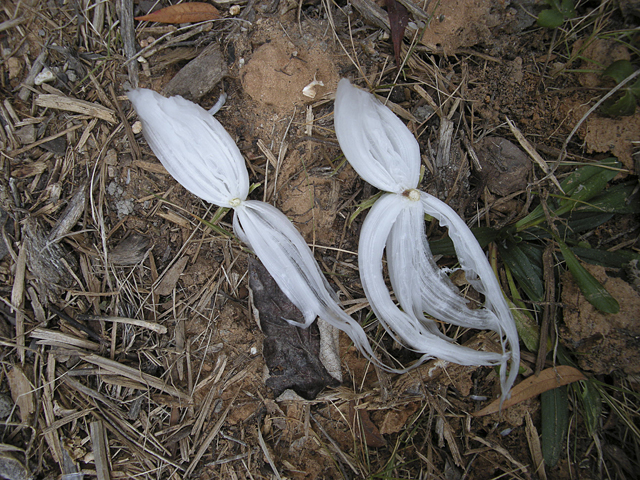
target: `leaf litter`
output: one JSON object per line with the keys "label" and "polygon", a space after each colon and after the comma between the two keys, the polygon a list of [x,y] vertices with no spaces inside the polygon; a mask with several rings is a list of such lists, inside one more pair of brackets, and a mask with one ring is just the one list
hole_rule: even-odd
{"label": "leaf litter", "polygon": [[[399,81],[387,25],[371,23],[369,2],[353,2],[354,12],[329,3],[239,2],[240,14],[219,3],[223,19],[197,25],[134,23],[133,17],[149,13],[143,3],[124,2],[80,6],[11,2],[2,10],[1,132],[3,173],[0,208],[9,215],[1,233],[7,250],[0,266],[4,301],[2,313],[3,390],[43,405],[22,418],[17,404],[6,422],[3,444],[12,448],[5,462],[38,475],[97,471],[100,476],[265,478],[277,475],[298,478],[396,477],[462,475],[468,478],[523,477],[538,470],[541,452],[522,432],[525,411],[540,432],[540,401],[534,396],[518,406],[482,419],[469,417],[497,396],[498,374],[490,368],[460,367],[435,359],[402,376],[389,376],[367,364],[343,335],[340,339],[344,384],[305,401],[285,393],[276,400],[264,381],[263,334],[251,316],[247,276],[249,256],[240,243],[205,226],[198,217],[230,232],[230,220],[177,186],[130,129],[135,119],[123,94],[126,81],[162,91],[190,59],[201,58],[200,68],[215,67],[220,77],[182,83],[203,106],[211,107],[223,89],[229,98],[218,119],[239,143],[258,195],[282,208],[303,232],[330,283],[340,292],[342,303],[388,351],[408,362],[415,358],[378,334],[358,278],[357,240],[364,213],[347,223],[355,208],[376,192],[344,164],[333,133],[332,98],[339,77],[384,87],[377,92],[403,117],[420,143],[426,172],[420,187],[448,202],[472,225],[497,226],[520,219],[534,208],[540,191],[558,192],[537,164],[526,175],[525,190],[484,189],[471,160],[484,136],[497,135],[519,144],[503,115],[507,115],[561,180],[575,165],[553,165],[565,138],[587,108],[581,107],[594,93],[570,89],[579,84],[568,75],[541,77],[552,34],[532,26],[525,36],[511,36],[523,26],[501,6],[483,18],[492,2],[464,2],[481,15],[474,23],[435,7],[401,1],[411,16],[400,55],[408,67]],[[569,401],[578,419],[573,425],[580,464],[626,472],[630,448],[615,440],[633,430],[638,381],[617,359],[632,351],[633,326],[595,311],[566,276],[560,277],[564,310],[559,335],[563,347],[577,355],[583,374],[599,374],[605,428],[590,437],[580,416],[585,380],[571,385]],[[577,134],[588,142],[584,152],[576,142],[569,146],[569,162],[594,161],[593,151],[612,152],[624,163],[623,175],[633,174],[633,127],[602,136],[596,125],[617,122],[594,114]],[[616,251],[637,248],[637,222],[621,213],[613,221],[583,231],[582,246]],[[634,297],[625,287],[630,268],[607,267],[607,276],[591,271],[625,310]],[[499,352],[496,336],[459,329],[445,332],[471,348]],[[565,456],[555,468],[545,467],[550,479],[581,470]],[[266,79],[281,79],[273,88],[244,77],[267,67]],[[520,369],[526,377],[536,365],[535,352],[525,352]],[[410,41],[431,17],[435,23],[409,51]],[[315,78],[323,82],[312,100],[301,93]],[[459,284],[470,300],[483,300],[463,278]],[[437,28],[449,29],[436,46],[426,35]],[[525,297],[519,308],[536,317],[539,308]],[[44,66],[52,73],[50,83],[33,83]],[[279,56],[258,55],[259,48],[279,48]],[[220,54],[197,56],[220,41]],[[536,90],[541,80],[553,92],[539,97]],[[25,279],[15,283],[22,251]],[[556,50],[551,68],[567,61]],[[595,325],[603,335],[585,333],[585,325]],[[63,216],[71,224],[52,235]],[[594,437],[608,454],[589,447]],[[455,260],[446,256],[439,263],[455,268]],[[472,33],[455,33],[459,26],[475,27]],[[430,237],[445,233],[427,225]],[[37,441],[51,452],[38,455]]]}

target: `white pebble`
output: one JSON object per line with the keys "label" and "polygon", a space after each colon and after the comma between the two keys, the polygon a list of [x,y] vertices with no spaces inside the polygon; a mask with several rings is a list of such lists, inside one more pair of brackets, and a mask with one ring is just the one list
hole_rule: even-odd
{"label": "white pebble", "polygon": [[229,10],[229,14],[233,16],[237,16],[240,13],[241,9],[240,5],[232,5]]}
{"label": "white pebble", "polygon": [[35,78],[33,83],[37,86],[41,85],[44,83],[52,82],[56,79],[56,75],[50,69],[45,67]]}
{"label": "white pebble", "polygon": [[139,121],[135,121],[132,125],[131,127],[134,134],[138,134],[142,132],[142,123]]}

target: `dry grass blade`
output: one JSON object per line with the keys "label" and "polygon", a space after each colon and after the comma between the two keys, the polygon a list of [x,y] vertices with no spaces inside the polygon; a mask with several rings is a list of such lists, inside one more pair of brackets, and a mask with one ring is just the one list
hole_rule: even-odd
{"label": "dry grass blade", "polygon": [[525,415],[526,425],[526,430],[527,438],[532,458],[534,462],[534,474],[538,476],[542,480],[546,480],[547,478],[543,456],[538,432],[533,423],[530,412],[527,411]]}
{"label": "dry grass blade", "polygon": [[230,402],[225,410],[220,416],[218,420],[212,428],[207,436],[203,441],[194,458],[192,459],[190,464],[185,473],[187,478],[195,469],[211,443],[218,434],[228,415],[239,392],[239,389]]}
{"label": "dry grass blade", "polygon": [[123,365],[115,361],[111,360],[95,355],[86,355],[81,358],[86,361],[102,368],[110,373],[123,376],[140,383],[159,390],[186,401],[190,401],[190,397],[186,394],[175,387],[168,385],[162,380],[158,378],[140,371],[134,368]]}
{"label": "dry grass blade", "polygon": [[124,317],[107,316],[85,315],[78,315],[78,319],[89,321],[103,321],[131,325],[151,330],[159,334],[166,334],[168,330],[166,326],[150,321]]}
{"label": "dry grass blade", "polygon": [[278,480],[282,480],[282,478],[278,471],[276,466],[269,451],[268,447],[265,442],[260,429],[260,425],[257,428],[257,433],[259,444],[267,461],[269,464],[275,476]]}
{"label": "dry grass blade", "polygon": [[109,467],[108,446],[108,442],[105,430],[102,421],[95,421],[90,423],[90,432],[91,442],[93,447],[94,461],[96,468],[96,472],[98,480],[110,480]]}
{"label": "dry grass blade", "polygon": [[563,194],[564,192],[559,182],[545,160],[538,154],[535,148],[526,138],[518,128],[513,121],[512,121],[507,117],[505,117],[508,125],[512,133],[521,145],[534,161],[552,181]]}

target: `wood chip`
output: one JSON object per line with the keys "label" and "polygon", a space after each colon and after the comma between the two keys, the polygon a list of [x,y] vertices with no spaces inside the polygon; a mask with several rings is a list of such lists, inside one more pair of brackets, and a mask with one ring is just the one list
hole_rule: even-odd
{"label": "wood chip", "polygon": [[148,172],[156,174],[169,175],[169,173],[161,163],[157,162],[151,162],[139,160],[133,161],[133,166],[137,167]]}
{"label": "wood chip", "polygon": [[116,124],[116,116],[113,110],[96,103],[93,103],[69,97],[52,94],[40,94],[35,101],[37,106],[47,108],[69,111],[101,119],[113,124]]}
{"label": "wood chip", "polygon": [[35,412],[34,387],[22,369],[18,366],[13,366],[7,373],[7,378],[12,398],[19,408],[20,418],[23,423],[28,423],[30,416]]}
{"label": "wood chip", "polygon": [[95,351],[99,351],[101,347],[99,344],[58,331],[41,328],[36,328],[29,334],[33,338],[38,339],[38,344],[45,345],[58,346],[64,348],[70,348],[74,347],[85,350]]}
{"label": "wood chip", "polygon": [[212,43],[205,48],[200,54],[181,69],[166,86],[163,90],[163,94],[169,96],[176,95],[180,95],[195,102],[199,101],[202,97],[212,91],[213,89],[227,73],[227,66],[218,43]]}
{"label": "wood chip", "polygon": [[19,358],[21,363],[24,363],[25,357],[25,333],[24,324],[25,316],[22,308],[24,304],[25,280],[26,269],[27,251],[26,245],[23,243],[18,256],[15,269],[15,275],[11,295],[11,300],[12,304],[15,308],[16,332],[16,341]]}
{"label": "wood chip", "polygon": [[181,258],[164,274],[154,290],[158,295],[170,295],[176,285],[188,262],[189,258],[187,255]]}

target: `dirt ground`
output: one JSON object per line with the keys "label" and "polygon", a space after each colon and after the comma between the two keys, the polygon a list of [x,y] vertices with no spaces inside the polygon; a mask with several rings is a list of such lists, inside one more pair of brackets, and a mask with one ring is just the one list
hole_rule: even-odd
{"label": "dirt ground", "polygon": [[[272,334],[261,329],[249,283],[257,273],[252,254],[232,234],[232,214],[195,197],[174,181],[147,146],[125,92],[135,86],[182,94],[208,109],[224,91],[229,97],[216,117],[238,143],[255,187],[250,196],[278,206],[300,230],[346,310],[405,363],[417,358],[382,336],[364,295],[358,274],[358,238],[366,210],[351,219],[360,204],[376,193],[343,159],[333,128],[333,99],[338,81],[345,76],[362,87],[373,87],[410,128],[420,143],[425,172],[420,188],[446,201],[472,226],[503,228],[523,218],[546,195],[559,193],[521,137],[560,181],[578,165],[616,156],[621,165],[611,185],[637,181],[640,110],[627,117],[611,117],[587,111],[616,84],[597,73],[616,59],[638,63],[638,4],[630,0],[578,4],[577,17],[555,30],[536,26],[536,17],[546,4],[534,1],[461,0],[413,2],[401,50],[402,70],[396,64],[386,13],[374,1],[270,0],[217,1],[220,19],[176,25],[132,20],[170,3],[122,0],[116,2],[8,0],[0,8],[0,156],[1,290],[0,476],[8,479],[39,478],[264,478],[332,479],[336,478],[477,479],[510,478],[635,478],[640,456],[638,360],[640,327],[637,263],[618,268],[587,267],[622,305],[617,315],[602,314],[587,301],[557,255],[549,302],[559,307],[550,329],[549,367],[559,347],[599,389],[598,411],[585,412],[582,396],[596,395],[587,388],[568,388],[567,426],[555,466],[538,467],[543,457],[540,441],[547,442],[539,394],[491,416],[474,415],[500,394],[498,372],[486,367],[463,367],[435,359],[402,376],[384,373],[362,358],[346,335],[340,334],[341,383],[322,373],[326,388],[306,399],[272,381],[263,353]],[[615,215],[581,234],[581,245],[637,255],[639,221],[629,213]],[[495,334],[441,326],[460,343],[479,349],[500,350]],[[535,374],[537,351],[524,340],[519,382]],[[496,264],[505,295],[518,302],[499,255]],[[524,300],[539,333],[544,303]],[[470,298],[481,299],[458,272],[452,278]],[[298,332],[303,346],[316,345],[317,330]],[[430,240],[447,234],[432,224]],[[455,258],[444,256],[439,264],[455,267]]]}

